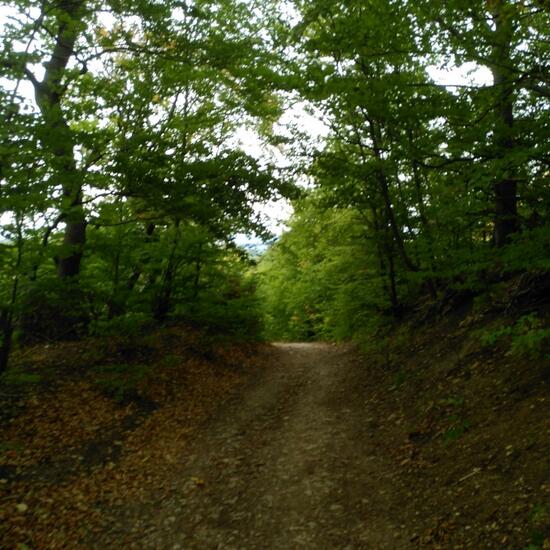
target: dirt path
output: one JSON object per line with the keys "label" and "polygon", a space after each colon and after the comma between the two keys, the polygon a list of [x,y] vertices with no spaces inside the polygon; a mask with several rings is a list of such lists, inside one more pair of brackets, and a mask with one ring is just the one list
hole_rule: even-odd
{"label": "dirt path", "polygon": [[[358,388],[366,383],[364,372],[351,351],[325,344],[282,344],[274,346],[269,364],[262,370],[210,420],[189,450],[188,456],[180,457],[181,469],[170,497],[161,495],[146,509],[124,510],[124,520],[116,524],[129,526],[139,537],[138,548],[290,549],[295,548],[411,548],[410,536],[399,527],[399,503],[392,502],[392,472],[382,450],[373,446],[370,435],[377,420],[369,417],[368,405]],[[119,541],[129,533],[118,532]],[[111,541],[116,532],[105,533]],[[100,537],[97,547],[103,547]]]}
{"label": "dirt path", "polygon": [[[400,339],[384,357],[363,356],[351,347],[319,344],[214,346],[206,357],[199,335],[174,326],[154,336],[155,348],[144,347],[139,362],[151,362],[151,374],[135,396],[122,404],[98,388],[93,366],[82,365],[76,380],[74,365],[88,354],[82,341],[73,349],[65,343],[47,354],[39,347],[32,368],[53,369],[40,388],[15,393],[0,431],[0,548],[12,549],[261,549],[425,549],[440,550],[550,548],[550,516],[548,474],[547,376],[539,364],[509,356],[505,347],[495,350],[480,348],[478,335],[460,325],[429,326],[404,345]],[[105,356],[121,357],[116,349],[106,348]]]}

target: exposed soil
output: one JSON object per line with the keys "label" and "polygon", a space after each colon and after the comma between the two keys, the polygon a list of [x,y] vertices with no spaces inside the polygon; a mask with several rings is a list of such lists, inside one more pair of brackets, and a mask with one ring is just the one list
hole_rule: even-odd
{"label": "exposed soil", "polygon": [[[511,360],[501,349],[482,350],[466,324],[457,322],[407,335],[407,346],[397,341],[379,357],[364,357],[354,347],[325,344],[278,344],[269,346],[248,366],[221,369],[188,362],[169,399],[162,391],[155,408],[141,412],[133,405],[117,405],[122,420],[111,427],[112,445],[104,438],[81,437],[71,453],[87,457],[64,477],[39,478],[41,461],[33,461],[26,469],[10,454],[19,476],[3,479],[0,546],[8,548],[74,548],[326,549],[491,548],[550,548],[548,465],[550,435],[547,415],[548,395],[544,365]],[[100,446],[94,456],[92,441],[121,447],[106,458]]]}
{"label": "exposed soil", "polygon": [[[373,431],[368,422],[369,406],[362,390],[368,382],[366,372],[350,349],[323,344],[280,344],[272,348],[268,364],[203,427],[201,434],[185,454],[171,496],[157,494],[145,513],[143,508],[119,510],[114,516],[113,530],[105,532],[97,547],[106,547],[115,534],[137,548],[393,548],[407,546],[410,533],[400,526],[401,493],[396,491],[392,461],[372,437]],[[132,530],[136,538],[120,529]]]}
{"label": "exposed soil", "polygon": [[[467,411],[457,396],[466,389],[452,382],[454,402],[446,387],[431,388],[419,377],[400,389],[390,385],[393,374],[368,368],[353,348],[321,344],[281,344],[273,347],[263,368],[201,430],[201,434],[180,458],[181,464],[171,495],[156,494],[147,507],[124,508],[108,513],[114,521],[99,540],[98,547],[105,546],[116,537],[137,548],[316,548],[404,549],[409,548],[526,548],[536,529],[548,528],[548,486],[544,486],[548,453],[548,433],[537,432],[544,426],[544,397],[538,393],[509,403],[503,394],[495,396],[500,406],[478,403]],[[456,409],[480,423],[454,432]],[[429,407],[418,412],[415,407],[425,402]],[[439,391],[442,402],[430,401]],[[439,351],[432,347],[427,356]]]}

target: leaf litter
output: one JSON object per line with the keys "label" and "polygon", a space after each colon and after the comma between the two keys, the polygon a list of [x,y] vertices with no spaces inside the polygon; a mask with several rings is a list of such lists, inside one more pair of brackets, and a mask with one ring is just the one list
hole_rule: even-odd
{"label": "leaf litter", "polygon": [[[214,362],[197,354],[203,334],[183,326],[160,330],[149,339],[154,349],[147,359],[151,364],[150,374],[139,383],[130,396],[117,400],[96,383],[97,373],[93,364],[86,365],[81,359],[97,346],[97,342],[61,343],[54,346],[38,346],[24,357],[28,369],[39,370],[48,368],[47,383],[17,396],[20,413],[4,422],[0,430],[0,548],[79,548],[90,534],[102,530],[106,520],[103,510],[130,502],[145,502],[150,491],[170,491],[170,482],[178,463],[178,449],[184,447],[202,421],[236,388],[251,362],[253,346],[248,344],[220,344],[215,347]],[[103,361],[129,343],[105,343],[106,353],[93,359]],[[200,487],[205,482],[197,478],[194,483]]]}

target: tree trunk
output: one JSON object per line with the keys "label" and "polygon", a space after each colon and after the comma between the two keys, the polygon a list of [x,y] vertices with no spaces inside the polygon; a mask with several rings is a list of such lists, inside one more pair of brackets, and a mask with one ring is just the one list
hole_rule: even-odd
{"label": "tree trunk", "polygon": [[[406,268],[410,271],[416,272],[418,269],[406,252],[402,235],[396,220],[389,192],[389,186],[387,177],[383,169],[379,168],[377,171],[377,179],[383,200],[386,217],[390,227],[397,250]],[[381,159],[379,150],[375,146],[374,149],[376,158],[380,161]]]}
{"label": "tree trunk", "polygon": [[0,336],[1,340],[0,347],[0,374],[8,368],[9,360],[13,342],[14,324],[14,309],[18,299],[18,293],[20,281],[20,277],[19,272],[23,256],[23,238],[21,220],[17,220],[17,254],[15,268],[15,274],[12,280],[12,283],[9,302],[4,307],[0,309]]}
{"label": "tree trunk", "polygon": [[[494,144],[497,150],[497,158],[504,162],[512,154],[514,147],[514,116],[513,112],[514,102],[514,84],[512,71],[511,46],[514,30],[512,14],[506,11],[507,4],[505,0],[499,0],[494,4],[493,13],[495,23],[492,71],[494,84],[497,94],[497,104],[495,110]],[[508,242],[510,235],[518,231],[519,227],[517,213],[517,183],[512,159],[508,166],[504,167],[502,174],[494,184],[495,202],[494,237],[494,244],[498,247],[502,246]]]}
{"label": "tree trunk", "polygon": [[27,73],[34,87],[36,101],[44,122],[41,139],[45,149],[53,156],[53,167],[55,180],[62,190],[62,202],[60,208],[61,219],[66,223],[63,244],[63,251],[56,260],[59,278],[75,277],[79,275],[81,260],[86,239],[86,223],[82,200],[82,179],[75,160],[73,136],[64,115],[61,104],[66,84],[63,79],[70,59],[74,53],[74,48],[79,32],[80,21],[86,3],[81,0],[68,0],[59,4],[54,48],[51,57],[45,64],[44,80],[38,81],[28,70]]}
{"label": "tree trunk", "polygon": [[[419,171],[418,163],[414,158],[412,161],[413,176],[417,198],[417,207],[422,225],[422,229],[425,235],[428,249],[429,259],[429,266],[433,274],[436,272],[433,248],[433,240],[429,223],[426,215],[423,192],[422,191],[421,179]],[[437,299],[437,288],[433,277],[429,277],[427,280],[428,289],[432,298]],[[412,145],[412,135],[408,134],[410,139]]]}
{"label": "tree trunk", "polygon": [[[66,211],[64,217],[66,225],[63,242],[64,252],[57,259],[57,270],[59,278],[75,277],[79,275],[80,271],[80,266],[86,240],[86,226],[85,213],[82,204],[82,195],[79,188],[77,197]],[[72,194],[68,187],[64,187],[63,196],[69,196]]]}
{"label": "tree trunk", "polygon": [[[405,266],[410,271],[415,272],[419,269],[410,258],[406,252],[402,235],[395,216],[390,196],[388,179],[386,174],[382,165],[381,143],[382,139],[379,125],[365,113],[363,113],[366,121],[369,127],[369,134],[372,141],[372,151],[378,163],[378,168],[376,172],[378,185],[383,201],[386,216],[386,220],[389,224],[398,252]],[[358,137],[358,142],[363,160],[366,160],[367,156],[361,141],[360,137]],[[361,136],[359,130],[356,125],[354,128],[357,136]]]}
{"label": "tree trunk", "polygon": [[[121,288],[119,284],[120,254],[118,253],[115,259],[115,273],[114,290],[108,306],[108,319],[110,320],[125,313],[126,309],[126,304],[129,294],[133,291],[141,276],[145,265],[149,262],[149,258],[145,257],[141,259],[139,264],[135,266],[131,274],[128,278],[125,285]],[[146,227],[146,236],[144,240],[145,244],[149,243],[156,227],[154,223],[149,223]]]}
{"label": "tree trunk", "polygon": [[[148,264],[150,260],[149,256],[141,259],[139,264],[135,267],[126,284],[126,290],[128,293],[133,291],[135,286],[139,280],[142,274],[144,266]],[[149,223],[146,228],[146,234],[145,243],[151,242],[153,234],[155,230],[156,226],[154,223]]]}
{"label": "tree trunk", "polygon": [[174,227],[174,236],[172,249],[164,272],[162,276],[161,286],[154,300],[153,309],[153,315],[155,319],[160,322],[164,321],[170,312],[172,304],[172,298],[173,284],[176,273],[178,263],[176,258],[176,254],[180,239],[179,228],[180,222],[177,220]]}
{"label": "tree trunk", "polygon": [[13,325],[11,310],[7,309],[0,310],[0,335],[1,339],[0,348],[0,375],[7,369],[12,345]]}
{"label": "tree trunk", "polygon": [[202,268],[202,242],[198,247],[198,251],[195,260],[195,272],[193,282],[193,289],[192,302],[194,307],[195,302],[197,301],[200,289],[200,280]]}
{"label": "tree trunk", "polygon": [[[392,313],[396,317],[401,308],[398,296],[396,278],[395,265],[391,243],[391,236],[387,234],[387,229],[380,226],[378,214],[375,208],[371,206],[371,210],[373,217],[373,227],[376,234],[376,248],[379,262],[379,266],[383,287],[386,294],[390,301]],[[385,255],[388,262],[389,270],[384,257]]]}

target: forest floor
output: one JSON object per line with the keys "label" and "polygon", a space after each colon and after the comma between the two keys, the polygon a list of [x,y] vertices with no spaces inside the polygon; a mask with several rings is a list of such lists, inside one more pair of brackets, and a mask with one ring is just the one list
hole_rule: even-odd
{"label": "forest floor", "polygon": [[[550,549],[549,444],[547,371],[544,364],[514,360],[501,349],[484,350],[473,335],[471,318],[421,329],[395,341],[380,357],[363,356],[355,347],[326,344],[278,344],[260,347],[225,345],[175,327],[129,348],[99,349],[98,342],[38,346],[18,361],[25,366],[26,384],[9,383],[1,386],[2,416],[0,459],[0,547],[8,549],[72,548],[329,549],[488,548]],[[134,380],[118,365],[124,361],[134,365]],[[143,364],[155,364],[154,377],[143,370]],[[101,364],[106,355],[112,356],[112,365]]]}

